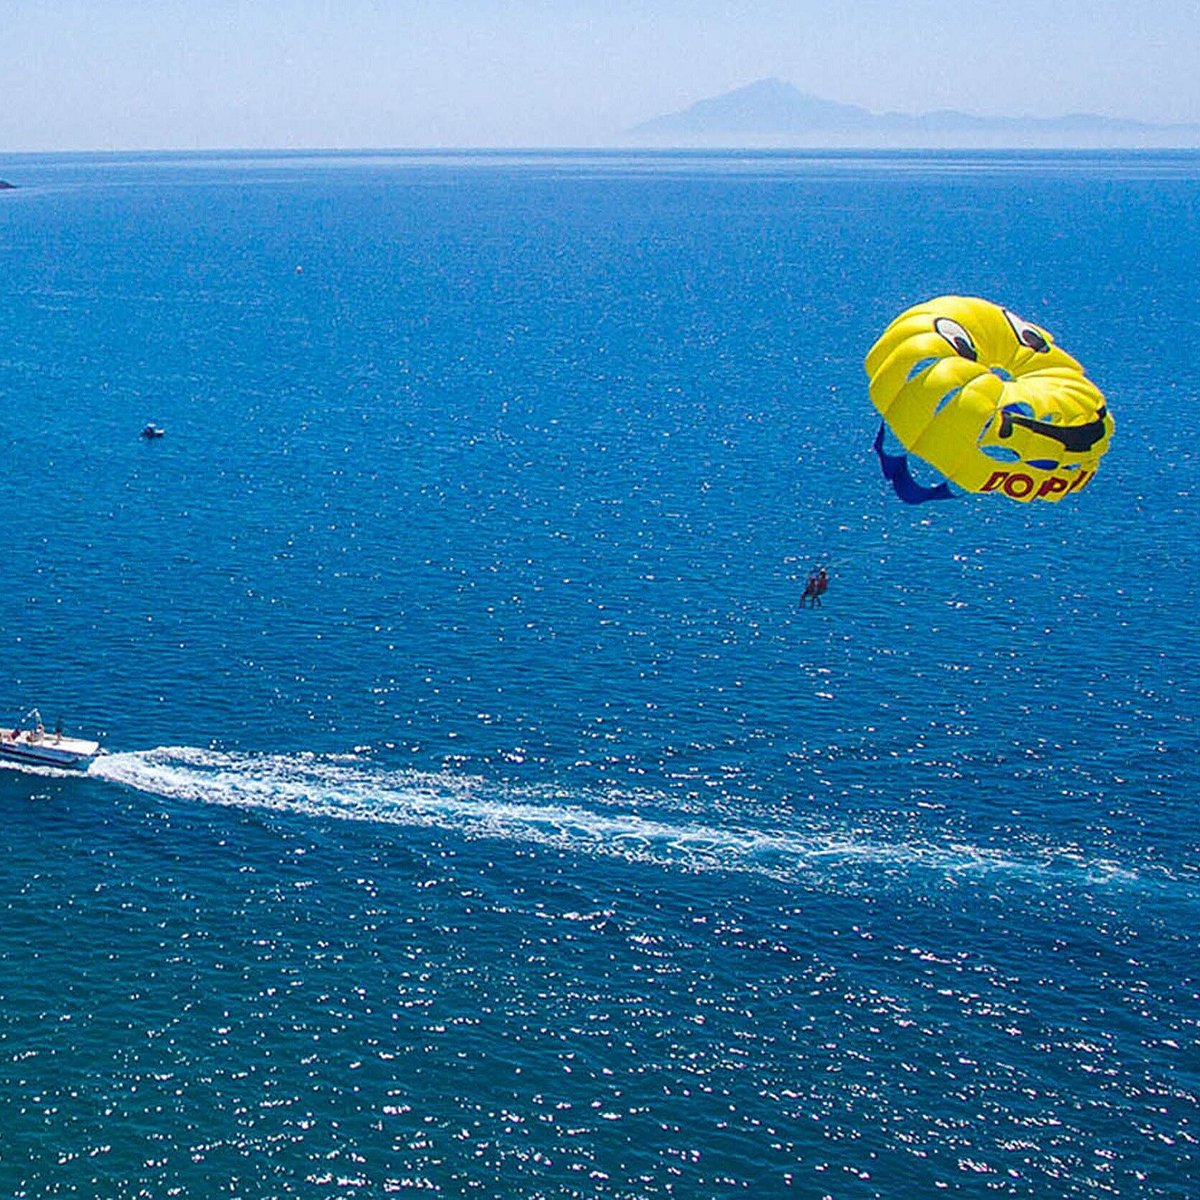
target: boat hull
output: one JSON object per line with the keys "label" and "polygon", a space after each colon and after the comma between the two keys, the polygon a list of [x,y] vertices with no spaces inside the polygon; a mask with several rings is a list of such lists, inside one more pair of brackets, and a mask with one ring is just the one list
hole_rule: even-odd
{"label": "boat hull", "polygon": [[24,739],[3,738],[0,742],[0,758],[28,764],[61,767],[85,767],[98,755],[100,748],[98,744],[75,739],[63,739],[57,743],[52,741],[30,742]]}

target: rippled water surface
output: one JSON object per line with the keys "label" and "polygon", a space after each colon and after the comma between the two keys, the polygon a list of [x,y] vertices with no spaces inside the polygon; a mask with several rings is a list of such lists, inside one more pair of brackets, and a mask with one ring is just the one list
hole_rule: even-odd
{"label": "rippled water surface", "polygon": [[[1195,1197],[1200,1191],[1200,842],[1196,814],[1200,509],[1193,435],[1200,161],[1196,156],[283,156],[0,158],[0,264],[0,395],[4,408],[0,701],[12,715],[31,704],[109,748],[87,774],[0,767],[0,1194],[29,1197],[468,1195],[506,1197],[919,1196]],[[898,309],[944,291],[988,295],[1049,328],[1108,394],[1118,431],[1095,483],[1060,505],[1021,506],[991,496],[908,509],[878,477],[861,358]],[[819,560],[832,571],[823,609],[797,607],[803,576]]]}

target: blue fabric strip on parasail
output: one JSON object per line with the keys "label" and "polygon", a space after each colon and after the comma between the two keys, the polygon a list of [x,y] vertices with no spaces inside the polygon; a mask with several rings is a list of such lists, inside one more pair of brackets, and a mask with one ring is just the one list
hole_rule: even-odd
{"label": "blue fabric strip on parasail", "polygon": [[906,455],[890,455],[883,450],[884,433],[885,425],[881,424],[874,444],[874,448],[879,458],[883,475],[890,481],[898,497],[906,503],[917,504],[932,500],[953,499],[954,495],[948,483],[944,482],[933,487],[924,486],[914,480],[909,469]]}

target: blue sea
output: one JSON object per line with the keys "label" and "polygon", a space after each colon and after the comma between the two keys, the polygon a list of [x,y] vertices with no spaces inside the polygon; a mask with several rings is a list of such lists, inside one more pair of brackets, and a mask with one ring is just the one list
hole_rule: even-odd
{"label": "blue sea", "polygon": [[[3,155],[0,202],[0,709],[12,720],[30,707],[108,748],[87,773],[0,768],[0,1195],[7,1197],[679,1197],[1173,1197],[1200,1196],[1200,506],[1198,473],[1200,154],[742,154]],[[889,320],[909,304],[949,292],[990,297],[1049,329],[1107,395],[1117,432],[1095,481],[1059,504],[1018,504],[994,495],[907,507],[880,477],[862,358]],[[821,563],[832,579],[822,608],[799,607],[804,578]]]}

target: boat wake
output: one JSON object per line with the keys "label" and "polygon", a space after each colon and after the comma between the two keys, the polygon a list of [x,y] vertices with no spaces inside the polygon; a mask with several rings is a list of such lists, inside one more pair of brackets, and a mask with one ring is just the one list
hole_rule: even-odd
{"label": "boat wake", "polygon": [[81,771],[77,768],[56,767],[44,764],[0,759],[0,770],[11,771],[21,774],[32,775],[50,778],[80,778]]}
{"label": "boat wake", "polygon": [[449,772],[385,771],[353,756],[263,755],[182,747],[161,747],[154,750],[106,755],[91,765],[89,775],[167,799],[400,826],[451,830],[469,838],[494,838],[693,871],[747,872],[779,880],[854,886],[922,872],[957,876],[1015,875],[1030,881],[1071,877],[1082,883],[1135,881],[1138,875],[1107,861],[1071,861],[1062,855],[1020,857],[991,847],[913,841],[893,842],[817,827],[796,831],[645,816],[636,809],[663,811],[671,801],[648,793],[611,795],[512,785]]}

